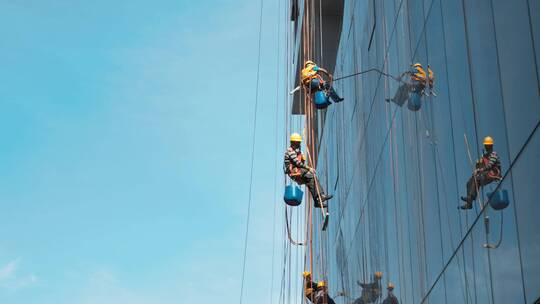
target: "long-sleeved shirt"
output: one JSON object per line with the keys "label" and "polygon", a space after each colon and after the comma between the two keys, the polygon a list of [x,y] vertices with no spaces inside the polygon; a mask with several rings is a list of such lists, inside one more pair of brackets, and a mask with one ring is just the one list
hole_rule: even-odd
{"label": "long-sleeved shirt", "polygon": [[500,176],[501,174],[501,161],[499,157],[495,151],[491,151],[491,153],[484,151],[484,153],[480,159],[478,160],[478,164],[479,164],[478,168],[480,171],[480,173],[489,173],[489,175],[496,176]]}
{"label": "long-sleeved shirt", "polygon": [[489,154],[486,150],[483,155],[481,160],[483,165],[481,169],[482,169],[483,172],[488,172],[493,170],[496,169],[500,172],[500,168],[501,166],[499,157],[495,151],[493,151]]}
{"label": "long-sleeved shirt", "polygon": [[300,148],[294,149],[290,146],[285,153],[284,160],[284,170],[286,174],[290,173],[290,168],[291,164],[294,167],[299,168],[303,168],[308,169],[307,165],[305,163],[302,159],[302,154]]}

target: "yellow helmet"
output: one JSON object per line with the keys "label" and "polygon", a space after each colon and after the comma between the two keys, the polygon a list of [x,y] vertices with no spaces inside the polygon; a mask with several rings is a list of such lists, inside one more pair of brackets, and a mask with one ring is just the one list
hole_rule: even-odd
{"label": "yellow helmet", "polygon": [[489,136],[488,136],[484,138],[483,144],[486,145],[493,145],[494,143],[493,138]]}
{"label": "yellow helmet", "polygon": [[292,133],[294,134],[291,134],[290,139],[291,142],[302,142],[302,138],[300,134],[296,133]]}
{"label": "yellow helmet", "polygon": [[393,283],[389,282],[387,288],[387,289],[392,290],[393,290],[395,286],[394,285]]}
{"label": "yellow helmet", "polygon": [[416,67],[421,67],[423,66],[419,63],[416,63],[412,65],[413,67],[418,68]]}
{"label": "yellow helmet", "polygon": [[307,60],[304,65],[304,67],[307,67],[309,65],[315,65],[315,62],[311,61],[312,60]]}
{"label": "yellow helmet", "polygon": [[311,276],[311,272],[309,271],[304,271],[302,275],[303,275],[304,278]]}
{"label": "yellow helmet", "polygon": [[382,278],[383,273],[379,271],[374,273],[375,277],[375,278],[380,279]]}
{"label": "yellow helmet", "polygon": [[317,284],[317,288],[325,287],[326,285],[325,281],[319,281]]}

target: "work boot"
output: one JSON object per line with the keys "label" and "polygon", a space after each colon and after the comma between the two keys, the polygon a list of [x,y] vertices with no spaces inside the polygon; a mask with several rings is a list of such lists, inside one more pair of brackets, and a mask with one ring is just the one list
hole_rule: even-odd
{"label": "work boot", "polygon": [[467,203],[471,203],[473,201],[470,197],[466,196],[461,196],[460,199],[465,202]]}
{"label": "work boot", "polygon": [[329,96],[329,100],[331,100],[335,103],[338,103],[344,100],[344,98],[337,96],[339,95],[329,94],[331,95],[327,95]]}
{"label": "work boot", "polygon": [[472,200],[468,197],[461,197],[461,200],[465,202],[466,203],[458,208],[465,210],[472,209]]}
{"label": "work boot", "polygon": [[467,210],[472,209],[472,203],[468,203],[468,202],[466,203],[458,208],[461,208],[459,209]]}
{"label": "work boot", "polygon": [[[328,207],[326,201],[330,200],[333,196],[332,195],[322,194],[321,193],[322,207],[326,208]],[[315,201],[314,204],[316,208],[321,208],[321,204],[317,201]]]}
{"label": "work boot", "polygon": [[333,199],[333,195],[323,194],[322,193],[321,198],[323,202],[330,200],[332,197]]}

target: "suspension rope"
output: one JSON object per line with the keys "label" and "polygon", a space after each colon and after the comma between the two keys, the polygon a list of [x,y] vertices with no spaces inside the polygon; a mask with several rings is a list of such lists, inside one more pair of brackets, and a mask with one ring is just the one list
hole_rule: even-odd
{"label": "suspension rope", "polygon": [[[303,242],[298,242],[293,239],[291,234],[290,227],[288,212],[287,211],[288,207],[285,207],[285,217],[287,233],[287,236],[291,244],[298,246],[303,246],[305,245],[305,241]],[[292,218],[291,221],[292,223]]]}
{"label": "suspension rope", "polygon": [[258,52],[256,80],[255,101],[253,119],[252,144],[251,157],[250,176],[247,213],[246,226],[244,244],[244,248],[243,261],[241,281],[240,296],[239,303],[242,304],[243,300],[243,296],[245,276],[248,242],[250,222],[250,217],[252,198],[253,179],[255,154],[256,138],[257,114],[258,105],[260,73],[261,53],[262,28],[263,14],[263,10],[264,0],[260,0],[260,5],[259,27],[258,40]]}
{"label": "suspension rope", "polygon": [[370,68],[370,69],[362,71],[348,75],[339,77],[333,79],[334,82],[356,76],[372,72],[376,72],[382,75],[393,79],[399,82],[405,83],[401,78],[401,77],[390,75],[392,74],[386,73],[377,68]]}
{"label": "suspension rope", "polygon": [[[274,153],[275,157],[274,164],[274,174],[273,178],[274,182],[274,191],[275,197],[278,192],[277,185],[277,174],[278,170],[276,165],[278,162],[278,141],[279,119],[279,104],[280,74],[280,42],[281,44],[280,38],[281,22],[279,22],[281,10],[281,0],[278,0],[277,11],[277,15],[278,23],[277,32],[276,73],[276,96],[275,119],[275,133],[274,144],[275,148]],[[278,199],[276,197],[274,204],[273,216],[272,221],[272,250],[271,269],[270,300],[270,304],[273,304],[274,280],[274,272],[275,244],[275,240],[276,232],[275,234],[276,223],[277,203]]]}

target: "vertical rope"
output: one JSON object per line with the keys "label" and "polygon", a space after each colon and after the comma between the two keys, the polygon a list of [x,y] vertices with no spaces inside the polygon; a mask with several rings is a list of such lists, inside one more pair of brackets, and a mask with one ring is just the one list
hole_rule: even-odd
{"label": "vertical rope", "polygon": [[[275,119],[275,133],[274,144],[275,148],[274,153],[275,157],[274,164],[274,190],[275,196],[278,192],[277,185],[277,169],[276,164],[278,164],[278,142],[279,120],[279,105],[280,73],[280,46],[281,24],[280,20],[281,6],[281,0],[278,0],[277,15],[278,22],[277,38],[276,71],[276,96]],[[272,222],[272,248],[271,271],[270,301],[270,304],[273,304],[274,280],[274,273],[275,243],[275,236],[277,204],[277,196],[274,203],[273,217]]]}
{"label": "vertical rope", "polygon": [[258,52],[257,67],[256,80],[255,101],[253,119],[252,145],[251,158],[250,178],[247,210],[246,229],[244,243],[244,248],[243,261],[241,283],[240,296],[239,303],[242,304],[243,300],[243,296],[245,276],[248,242],[249,233],[250,217],[252,198],[254,163],[255,156],[256,136],[257,116],[259,89],[260,72],[261,52],[262,29],[263,13],[263,8],[264,0],[260,0],[260,5],[259,27],[258,42]]}

